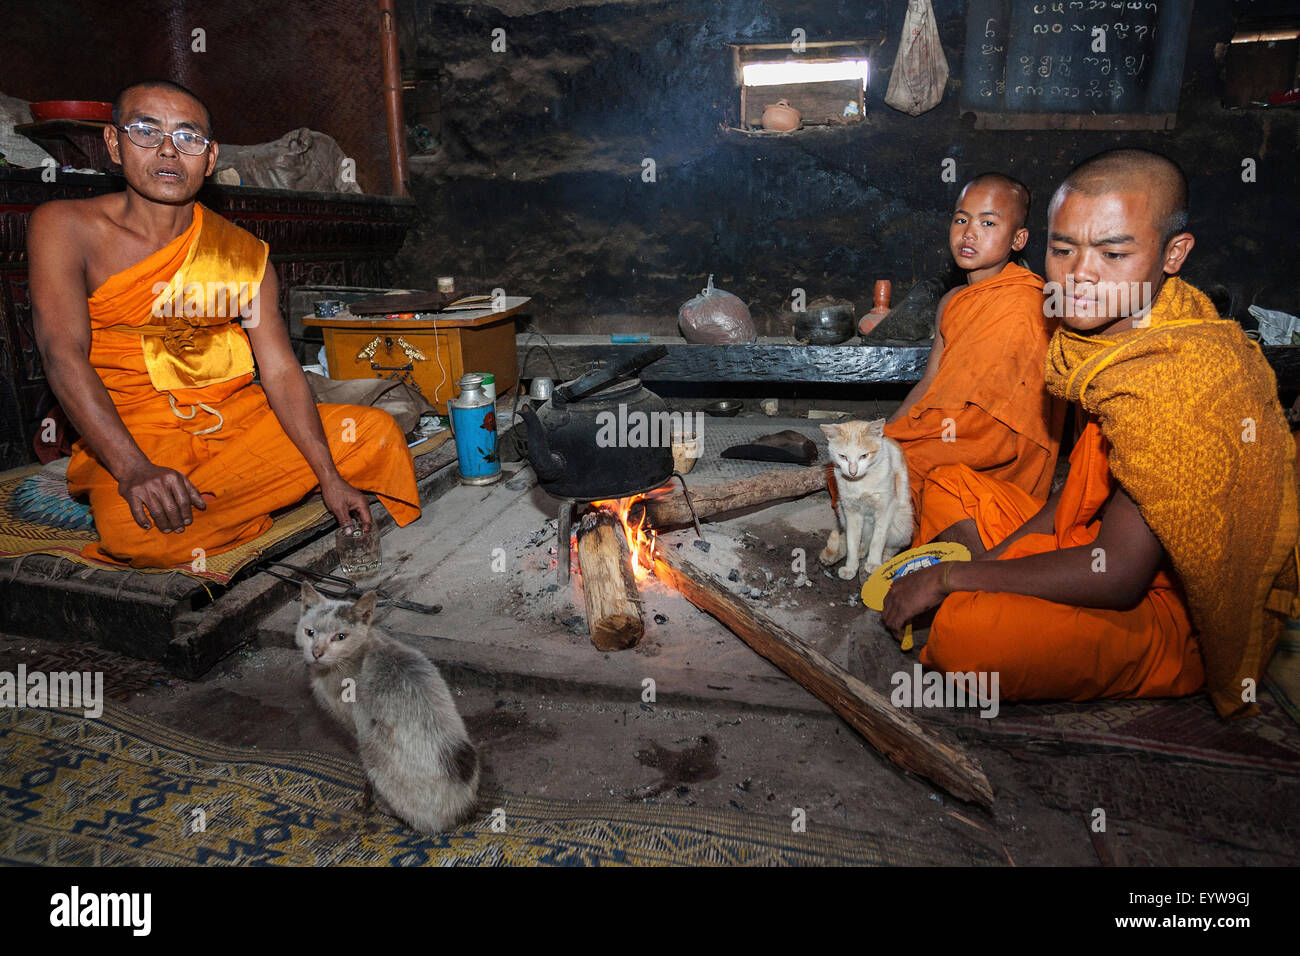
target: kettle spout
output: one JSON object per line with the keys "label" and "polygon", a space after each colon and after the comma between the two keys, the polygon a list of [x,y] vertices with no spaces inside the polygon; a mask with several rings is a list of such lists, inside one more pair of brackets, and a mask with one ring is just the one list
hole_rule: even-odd
{"label": "kettle spout", "polygon": [[527,436],[526,456],[540,480],[547,481],[558,479],[563,475],[565,463],[563,458],[551,450],[545,428],[533,408],[526,401],[519,411],[525,423]]}

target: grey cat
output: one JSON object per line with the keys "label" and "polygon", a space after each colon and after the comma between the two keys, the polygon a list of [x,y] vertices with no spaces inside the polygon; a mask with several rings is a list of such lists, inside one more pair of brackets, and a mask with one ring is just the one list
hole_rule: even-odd
{"label": "grey cat", "polygon": [[369,591],[353,604],[324,597],[309,584],[302,583],[303,606],[295,639],[309,666],[313,694],[317,702],[355,736],[367,778],[367,796],[372,786],[380,810],[399,818],[418,832],[432,834],[462,823],[474,811],[480,764],[448,687],[433,663],[424,655],[371,625],[378,595]]}

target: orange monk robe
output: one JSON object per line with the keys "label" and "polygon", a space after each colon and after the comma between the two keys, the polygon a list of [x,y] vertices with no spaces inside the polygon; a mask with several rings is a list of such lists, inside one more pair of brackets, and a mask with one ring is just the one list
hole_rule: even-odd
{"label": "orange monk robe", "polygon": [[[1137,607],[1123,611],[1075,607],[1018,594],[957,591],[945,598],[935,616],[920,662],[944,672],[999,672],[999,694],[1006,700],[1176,696],[1196,692],[1204,684],[1204,672],[1187,605],[1167,567],[1161,569]],[[986,547],[992,548],[1040,510],[1043,502],[1011,484],[957,465],[935,468],[924,487],[921,538],[927,541],[959,520],[973,518]],[[1098,513],[1115,485],[1108,466],[1109,446],[1095,420],[1086,426],[1070,458],[1070,470],[1055,513],[1053,534],[1027,534],[1008,546],[1002,560],[1092,544],[1099,531]]]}
{"label": "orange monk robe", "polygon": [[[86,547],[85,555],[151,569],[191,564],[198,548],[209,556],[253,540],[271,527],[270,512],[299,501],[318,485],[314,472],[279,424],[260,386],[254,385],[251,347],[238,316],[267,268],[266,244],[196,203],[192,226],[174,241],[133,266],[108,278],[88,299],[92,331],[90,359],[128,430],[151,462],[183,473],[207,500],[207,510],[196,510],[185,532],[169,534],[140,528],[117,489],[118,483],[83,440],[76,445],[68,470],[69,493],[88,496],[101,541]],[[385,411],[353,405],[318,405],[331,454],[343,479],[359,489],[377,494],[400,526],[411,523],[420,512],[412,461],[399,427]]]}
{"label": "orange monk robe", "polygon": [[920,493],[925,477],[937,466],[958,463],[1011,483],[1044,502],[1049,495],[1066,405],[1048,394],[1044,386],[1044,359],[1055,322],[1044,317],[1042,278],[1014,263],[1008,263],[998,275],[958,290],[947,303],[940,323],[944,345],[935,377],[907,415],[885,426],[885,435],[901,444],[909,467],[914,520],[921,514]]}
{"label": "orange monk robe", "polygon": [[[1116,482],[1120,483],[1166,551],[1167,561],[1138,607],[1124,611],[1074,607],[1010,593],[957,592],[945,598],[936,615],[922,662],[947,671],[996,670],[1008,699],[1178,695],[1205,686],[1221,716],[1248,713],[1287,616],[1300,613],[1296,591],[1300,556],[1294,445],[1278,403],[1276,378],[1259,350],[1233,321],[1220,320],[1206,295],[1176,277],[1166,279],[1144,326],[1108,335],[1084,335],[1062,328],[1053,336],[1045,369],[1047,386],[1057,396],[1079,404],[1091,419],[1073,456],[1051,535],[1027,535],[1009,546],[1002,559],[1092,543],[1100,525],[1094,519]],[[963,518],[973,518],[986,545],[995,546],[1038,509],[1038,502],[1009,485],[957,465],[933,471],[923,488],[921,537],[928,538]]]}
{"label": "orange monk robe", "polygon": [[1206,688],[1223,717],[1255,713],[1254,697],[1288,617],[1299,614],[1297,573],[1300,563],[1294,445],[1277,397],[1277,378],[1258,345],[1246,338],[1238,322],[1222,319],[1204,293],[1175,276],[1165,279],[1144,326],[1107,335],[1083,335],[1061,328],[1052,339],[1045,369],[1048,390],[1094,415],[1112,447],[1110,467],[1165,550],[1185,592],[1205,665]]}

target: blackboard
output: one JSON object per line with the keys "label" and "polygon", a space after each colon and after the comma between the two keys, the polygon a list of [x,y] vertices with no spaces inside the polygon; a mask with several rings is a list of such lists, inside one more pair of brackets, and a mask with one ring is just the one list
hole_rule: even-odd
{"label": "blackboard", "polygon": [[[1058,125],[1045,120],[1062,118],[1060,125],[1081,128],[1163,128],[1171,125],[1177,110],[1192,4],[1191,0],[969,0],[960,108],[976,112],[980,126],[1008,128]],[[1098,122],[1085,122],[1084,117],[1099,117]],[[1125,116],[1130,122],[1112,121]]]}

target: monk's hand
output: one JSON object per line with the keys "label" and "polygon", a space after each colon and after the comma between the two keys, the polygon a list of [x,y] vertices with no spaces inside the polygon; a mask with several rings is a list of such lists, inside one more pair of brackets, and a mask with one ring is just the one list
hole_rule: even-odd
{"label": "monk's hand", "polygon": [[882,621],[889,630],[897,636],[901,633],[907,624],[915,618],[939,606],[946,595],[942,586],[942,565],[934,565],[907,574],[893,580],[883,602]]}
{"label": "monk's hand", "polygon": [[364,531],[368,531],[372,525],[372,519],[366,496],[340,477],[321,484],[322,497],[327,508],[335,517],[341,527],[346,527],[354,523]]}
{"label": "monk's hand", "polygon": [[119,482],[118,491],[128,504],[133,517],[141,528],[147,530],[155,526],[164,533],[183,532],[192,521],[192,508],[206,510],[206,504],[200,493],[184,475],[172,469],[145,462],[124,475]]}

